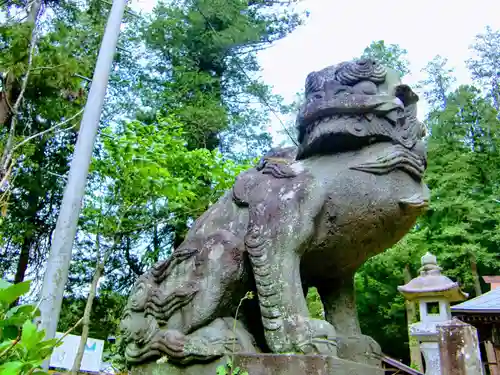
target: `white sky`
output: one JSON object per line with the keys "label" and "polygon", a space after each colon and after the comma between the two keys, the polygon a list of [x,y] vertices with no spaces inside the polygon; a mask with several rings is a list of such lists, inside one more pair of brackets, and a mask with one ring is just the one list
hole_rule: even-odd
{"label": "white sky", "polygon": [[[261,52],[259,56],[264,81],[273,86],[273,91],[289,101],[293,100],[296,92],[300,91],[309,72],[359,56],[373,40],[383,40],[388,44],[397,44],[408,50],[408,58],[412,75],[406,78],[405,82],[412,84],[422,79],[421,69],[437,54],[448,58],[450,66],[455,68],[458,83],[467,83],[470,77],[463,62],[470,56],[468,48],[476,34],[483,32],[486,26],[490,25],[494,30],[500,29],[500,0],[457,1],[453,0],[421,0],[414,2],[406,2],[399,0],[303,0],[301,8],[310,12],[310,16],[304,25],[269,49]],[[155,0],[134,0],[135,7],[148,11],[155,5]],[[276,119],[272,119],[271,129],[273,133],[282,127]],[[427,110],[424,102],[420,107],[420,116]]]}

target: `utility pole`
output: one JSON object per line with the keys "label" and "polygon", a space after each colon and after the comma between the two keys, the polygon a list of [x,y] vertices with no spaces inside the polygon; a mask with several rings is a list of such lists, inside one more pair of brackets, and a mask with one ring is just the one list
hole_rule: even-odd
{"label": "utility pole", "polygon": [[[121,23],[127,0],[113,0],[113,2],[97,60],[90,90],[84,111],[80,129],[59,214],[57,221],[45,274],[40,299],[41,322],[40,327],[45,330],[47,339],[54,339],[60,314],[63,296],[68,276],[73,244],[75,238],[91,160],[107,86],[117,44]],[[48,369],[48,361],[43,366]]]}

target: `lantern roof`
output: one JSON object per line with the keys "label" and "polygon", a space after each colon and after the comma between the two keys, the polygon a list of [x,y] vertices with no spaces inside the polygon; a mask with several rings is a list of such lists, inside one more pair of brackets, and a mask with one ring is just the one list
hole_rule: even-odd
{"label": "lantern roof", "polygon": [[408,300],[435,298],[443,298],[451,302],[467,300],[468,294],[461,291],[459,284],[453,281],[446,276],[441,274],[441,267],[438,266],[436,257],[432,254],[428,252],[421,258],[422,267],[419,269],[420,275],[404,285],[397,288]]}

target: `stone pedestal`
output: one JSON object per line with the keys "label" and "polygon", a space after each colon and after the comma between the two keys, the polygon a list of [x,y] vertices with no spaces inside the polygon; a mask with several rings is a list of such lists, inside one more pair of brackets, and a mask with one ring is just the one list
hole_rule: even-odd
{"label": "stone pedestal", "polygon": [[422,342],[420,345],[421,352],[425,360],[425,364],[426,368],[425,375],[442,375],[441,368],[439,346],[437,342]]}
{"label": "stone pedestal", "polygon": [[[244,353],[234,355],[234,368],[239,367],[241,370],[240,374],[245,370],[250,375],[367,375],[383,375],[384,371],[381,367],[377,367],[344,360],[334,357],[314,355],[283,355],[261,354],[245,354]],[[192,365],[188,367],[180,367],[170,363],[166,363],[158,364],[154,362],[133,368],[131,372],[132,375],[216,375],[218,366],[227,364],[227,358],[221,358],[220,360],[204,364]]]}

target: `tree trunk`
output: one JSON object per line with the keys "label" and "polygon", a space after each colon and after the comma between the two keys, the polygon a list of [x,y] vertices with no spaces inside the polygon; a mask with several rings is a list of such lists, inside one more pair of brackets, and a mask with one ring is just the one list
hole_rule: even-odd
{"label": "tree trunk", "polygon": [[90,287],[90,289],[85,308],[82,323],[82,332],[80,341],[79,345],[71,373],[72,375],[76,375],[80,369],[82,361],[89,332],[90,321],[90,317],[95,296],[97,292],[97,286],[100,279],[104,270],[104,265],[106,259],[100,260],[99,251],[99,235],[97,235],[97,239],[96,244],[98,251],[97,264]]}
{"label": "tree trunk", "polygon": [[[40,204],[41,200],[40,193],[40,189],[36,188],[30,188],[26,201],[28,205],[27,209],[22,214],[25,221],[24,229],[21,233],[22,237],[22,243],[14,280],[16,284],[24,281],[26,273],[32,253],[32,248],[39,240],[39,232],[41,229],[37,220],[37,214],[41,209]],[[40,143],[35,150],[34,156],[39,157],[44,157],[45,149],[45,143]],[[43,183],[40,179],[36,178],[35,185]]]}
{"label": "tree trunk", "polygon": [[[96,267],[90,287],[90,289],[85,308],[82,323],[82,333],[79,346],[71,372],[71,375],[77,375],[81,365],[89,332],[90,320],[91,311],[92,311],[93,302],[97,292],[97,286],[100,279],[104,272],[104,267],[113,251],[115,250],[121,238],[116,235],[112,246],[106,251],[101,260],[100,257],[100,235],[96,234]],[[121,226],[121,220],[116,231],[118,233]]]}
{"label": "tree trunk", "polygon": [[174,235],[173,248],[176,249],[182,244],[184,240],[188,230],[186,223],[182,222],[179,221],[174,227]]}
{"label": "tree trunk", "polygon": [[471,271],[474,281],[474,287],[476,295],[477,296],[481,295],[482,293],[480,281],[479,276],[477,270],[477,266],[476,259],[473,253],[470,253],[470,259]]}
{"label": "tree trunk", "polygon": [[13,99],[14,83],[14,75],[10,72],[8,72],[2,81],[3,90],[0,93],[0,126],[10,123],[11,115],[12,115],[11,108],[13,102],[12,97]]}
{"label": "tree trunk", "polygon": [[[405,303],[407,316],[408,328],[409,345],[410,353],[411,365],[422,373],[423,369],[422,357],[418,340],[410,335],[409,325],[417,321],[416,307],[415,302],[411,301],[406,301]],[[411,281],[412,277],[408,263],[404,269],[404,274],[405,284]]]}
{"label": "tree trunk", "polygon": [[125,247],[124,251],[125,255],[125,261],[126,259],[128,265],[132,271],[136,276],[139,276],[143,274],[140,261],[130,253],[131,245],[131,241],[129,236],[127,236],[126,239]]}
{"label": "tree trunk", "polygon": [[[27,268],[29,263],[31,246],[32,246],[33,242],[32,236],[28,236],[30,237],[25,237],[22,245],[14,279],[14,283],[16,284],[24,281],[25,276]],[[11,305],[11,307],[18,305],[19,301],[18,297]]]}
{"label": "tree trunk", "polygon": [[89,332],[90,321],[90,317],[92,309],[94,299],[96,295],[98,282],[102,274],[103,268],[104,268],[102,263],[99,263],[95,271],[91,285],[84,312],[82,324],[82,332],[80,342],[71,373],[73,375],[77,375],[81,365]]}
{"label": "tree trunk", "polygon": [[28,236],[23,239],[23,243],[21,247],[21,250],[17,266],[14,282],[16,284],[24,281],[25,276],[26,272],[29,262],[30,254],[30,250],[33,243],[32,236]]}

